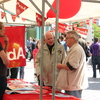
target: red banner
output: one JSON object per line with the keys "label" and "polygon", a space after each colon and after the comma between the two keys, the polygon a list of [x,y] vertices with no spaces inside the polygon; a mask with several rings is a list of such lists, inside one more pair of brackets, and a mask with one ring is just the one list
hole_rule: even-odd
{"label": "red banner", "polygon": [[24,41],[25,33],[25,26],[16,26],[14,27],[5,27],[6,29],[6,33],[4,33],[8,36],[9,40],[9,45],[7,55],[10,61],[10,65],[8,66],[9,68],[16,67],[25,66],[26,64],[25,49],[25,39]]}
{"label": "red banner", "polygon": [[74,27],[75,31],[76,31],[82,35],[85,35],[86,36],[88,32],[88,29],[78,28],[79,27]]}
{"label": "red banner", "polygon": [[66,30],[67,25],[66,24],[58,23],[58,30],[60,33],[64,33]]}
{"label": "red banner", "polygon": [[18,0],[17,0],[16,7],[16,16],[18,16],[24,11],[28,8],[27,6]]}

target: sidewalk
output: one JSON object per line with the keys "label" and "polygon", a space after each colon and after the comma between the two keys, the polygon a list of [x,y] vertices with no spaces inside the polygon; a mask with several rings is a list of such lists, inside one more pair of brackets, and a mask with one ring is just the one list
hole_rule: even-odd
{"label": "sidewalk", "polygon": [[83,92],[82,99],[85,100],[100,100],[100,77],[99,70],[97,70],[97,78],[92,78],[93,75],[92,70],[92,66],[88,66],[88,75],[89,87],[85,90]]}
{"label": "sidewalk", "polygon": [[[83,91],[82,96],[82,100],[100,100],[100,79],[99,70],[97,70],[97,78],[92,78],[92,66],[87,65],[89,66],[87,66],[88,72],[89,87],[85,90]],[[29,62],[27,60],[26,63],[27,63],[25,67],[25,71],[24,80],[28,82],[36,82],[34,75],[34,69],[33,64],[33,60]]]}

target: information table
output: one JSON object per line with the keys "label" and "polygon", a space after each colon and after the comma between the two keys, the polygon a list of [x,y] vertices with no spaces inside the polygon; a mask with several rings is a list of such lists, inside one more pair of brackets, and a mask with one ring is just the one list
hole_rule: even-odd
{"label": "information table", "polygon": [[[30,89],[31,84],[30,86],[29,83],[21,81],[22,80],[12,80],[14,81],[10,81],[10,84],[8,81],[8,87],[12,88],[10,89],[12,90],[7,90],[5,93],[3,97],[3,100],[39,100],[40,94],[40,87],[36,85],[34,85],[32,84],[33,87],[31,88]],[[55,94],[55,100],[81,100],[81,99],[71,96],[68,95],[63,93],[57,92]],[[46,87],[47,88],[44,87],[43,89],[42,100],[52,100],[52,90],[51,89]],[[23,86],[21,88],[21,84],[25,86]],[[13,85],[11,84],[14,83]],[[31,89],[33,88],[33,90]],[[17,93],[19,94],[16,94]]]}

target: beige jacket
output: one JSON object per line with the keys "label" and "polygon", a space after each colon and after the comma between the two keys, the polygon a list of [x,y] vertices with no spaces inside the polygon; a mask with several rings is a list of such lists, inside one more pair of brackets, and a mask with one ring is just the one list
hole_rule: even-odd
{"label": "beige jacket", "polygon": [[75,44],[70,48],[68,53],[63,62],[63,64],[66,64],[68,61],[72,67],[73,66],[74,69],[75,67],[75,70],[71,70],[61,69],[59,73],[58,78],[56,82],[56,87],[59,89],[67,90],[71,91],[76,90],[81,90],[88,87],[88,80],[86,72],[87,71],[86,60],[85,54],[83,48],[77,43]]}
{"label": "beige jacket", "polygon": [[[46,43],[45,45],[44,43],[43,54],[43,76],[44,84],[48,86],[52,86],[53,71],[53,67],[55,62],[54,61],[54,49],[52,49],[52,53],[51,56],[48,48]],[[58,47],[57,52],[57,63],[62,63],[63,60],[65,56],[65,53],[64,46],[58,43],[57,44],[57,49]],[[36,63],[35,61],[36,65],[36,71],[37,75],[40,75],[40,64],[41,54],[40,49],[38,53],[37,52]],[[59,71],[60,70],[57,70],[56,75],[57,76]]]}

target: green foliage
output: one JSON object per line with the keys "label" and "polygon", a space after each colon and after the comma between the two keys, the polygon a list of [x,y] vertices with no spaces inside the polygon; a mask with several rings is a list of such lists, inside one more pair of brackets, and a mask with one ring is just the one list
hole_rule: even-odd
{"label": "green foliage", "polygon": [[100,38],[100,27],[93,23],[92,25],[94,30],[94,37],[96,37]]}

